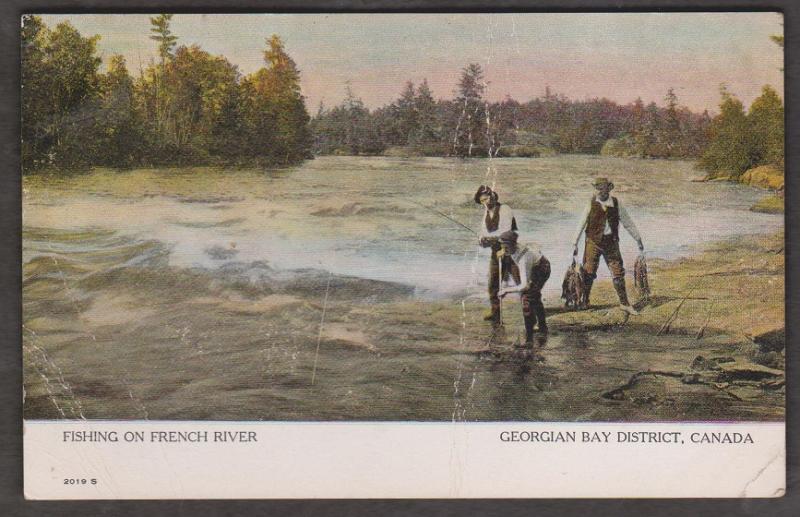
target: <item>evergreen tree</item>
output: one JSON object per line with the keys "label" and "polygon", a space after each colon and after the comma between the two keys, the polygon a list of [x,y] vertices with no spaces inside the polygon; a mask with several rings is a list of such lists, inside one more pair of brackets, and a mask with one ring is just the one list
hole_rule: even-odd
{"label": "evergreen tree", "polygon": [[483,99],[485,88],[483,73],[481,66],[476,63],[472,63],[463,69],[458,86],[458,95],[456,99],[456,105],[461,108],[454,136],[453,145],[455,154],[461,155],[472,156],[478,146],[485,141],[486,123],[486,114]]}
{"label": "evergreen tree", "polygon": [[784,109],[781,99],[773,88],[769,86],[764,86],[761,94],[751,105],[748,116],[753,145],[752,158],[755,164],[771,164],[782,168],[784,164]]}
{"label": "evergreen tree", "polygon": [[699,162],[699,166],[713,175],[721,175],[738,176],[751,167],[754,163],[752,151],[753,147],[747,118],[742,103],[724,88],[721,88],[722,101],[720,105],[720,114],[713,119],[711,130],[711,140]]}
{"label": "evergreen tree", "polygon": [[656,147],[657,141],[657,135],[660,125],[660,116],[658,108],[656,104],[652,102],[644,109],[641,125],[638,130],[634,135],[635,149],[635,154],[640,157],[648,157],[657,156],[657,151]]}
{"label": "evergreen tree", "polygon": [[436,108],[436,104],[426,79],[418,87],[414,101],[418,124],[416,130],[411,139],[412,144],[428,148],[439,140]]}
{"label": "evergreen tree", "polygon": [[177,37],[170,31],[170,24],[173,14],[163,14],[150,18],[151,27],[149,39],[158,42],[158,52],[160,59],[160,66],[152,71],[153,99],[153,121],[158,132],[164,132],[170,110],[169,101],[169,84],[167,78],[167,63],[173,58],[173,50],[177,44]]}
{"label": "evergreen tree", "polygon": [[417,112],[415,87],[412,81],[407,81],[399,99],[397,100],[396,105],[395,118],[398,129],[401,145],[407,145],[411,143],[418,130],[418,116]]}
{"label": "evergreen tree", "polygon": [[683,145],[681,134],[681,122],[679,116],[677,98],[673,88],[669,88],[665,97],[665,108],[662,127],[658,139],[660,146],[663,150],[663,157],[676,157],[681,155],[680,150]]}
{"label": "evergreen tree", "polygon": [[130,167],[139,161],[142,155],[143,129],[136,111],[134,92],[134,83],[128,72],[124,58],[120,55],[113,55],[110,60],[108,72],[101,77],[102,91],[101,111],[98,123],[99,128],[98,140],[100,144],[96,162],[98,164],[119,167]]}
{"label": "evergreen tree", "polygon": [[252,74],[247,80],[251,94],[250,105],[253,111],[249,114],[254,132],[252,140],[253,146],[281,163],[290,163],[310,156],[311,136],[308,126],[310,120],[300,88],[300,75],[295,63],[286,52],[282,41],[276,34],[267,39],[267,48],[264,52],[265,67]]}

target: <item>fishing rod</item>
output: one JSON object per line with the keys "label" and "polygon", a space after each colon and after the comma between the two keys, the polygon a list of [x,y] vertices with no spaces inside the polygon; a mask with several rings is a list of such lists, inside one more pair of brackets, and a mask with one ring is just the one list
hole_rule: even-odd
{"label": "fishing rod", "polygon": [[417,202],[409,199],[403,199],[406,201],[428,210],[435,213],[440,216],[456,224],[462,228],[468,231],[474,235],[479,236],[479,235],[474,229],[469,227],[457,220],[440,211]]}

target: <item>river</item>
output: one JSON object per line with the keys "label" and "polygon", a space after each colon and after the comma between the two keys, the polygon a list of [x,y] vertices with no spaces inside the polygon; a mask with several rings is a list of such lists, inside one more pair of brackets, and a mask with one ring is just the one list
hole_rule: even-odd
{"label": "river", "polygon": [[[546,389],[586,360],[587,341],[556,334],[551,340],[549,361],[529,384],[514,379],[532,370],[481,356],[487,334],[479,316],[485,301],[487,255],[471,233],[425,207],[430,207],[477,229],[483,212],[471,199],[479,184],[491,184],[514,210],[523,242],[536,241],[553,264],[554,275],[546,287],[547,305],[557,306],[561,277],[571,258],[571,238],[596,176],[608,176],[642,234],[649,257],[674,258],[690,252],[697,243],[781,230],[783,217],[748,211],[764,192],[737,184],[691,182],[700,175],[689,162],[621,159],[596,156],[563,156],[531,159],[462,160],[437,158],[321,157],[293,168],[271,171],[196,168],[123,171],[100,170],[66,179],[26,178],[23,195],[23,290],[26,414],[28,418],[365,419],[559,419],[619,418],[612,413],[598,415],[593,401],[558,409],[559,394]],[[629,266],[638,254],[633,239],[623,234],[622,251]],[[620,380],[606,373],[609,388]]]}

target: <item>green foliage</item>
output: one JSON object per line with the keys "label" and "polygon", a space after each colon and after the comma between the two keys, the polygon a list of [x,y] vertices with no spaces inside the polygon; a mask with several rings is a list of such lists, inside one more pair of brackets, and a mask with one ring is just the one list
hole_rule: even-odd
{"label": "green foliage", "polygon": [[772,87],[765,86],[762,91],[762,95],[754,101],[747,115],[742,103],[723,88],[719,114],[713,121],[711,129],[711,140],[699,162],[699,166],[708,172],[710,176],[724,176],[737,177],[752,167],[763,165],[774,165],[782,169],[784,161],[784,137],[783,106],[780,98]]}
{"label": "green foliage", "polygon": [[482,68],[478,63],[472,63],[463,69],[458,86],[458,95],[454,101],[461,109],[456,126],[453,132],[453,154],[461,156],[472,156],[476,154],[486,155],[486,150],[489,146],[486,136],[486,129],[487,125],[485,104],[483,100],[485,89],[485,83]]}
{"label": "green foliage", "polygon": [[268,47],[264,54],[266,67],[246,78],[244,91],[248,97],[247,104],[249,108],[246,117],[246,123],[249,130],[251,149],[258,150],[258,154],[269,156],[274,163],[289,164],[310,156],[311,135],[308,126],[309,118],[300,89],[300,75],[295,63],[286,53],[282,42],[276,34],[267,41]]}
{"label": "green foliage", "polygon": [[96,137],[97,145],[95,164],[120,167],[131,167],[141,160],[144,150],[144,130],[142,121],[136,110],[134,82],[128,73],[124,57],[115,54],[110,60],[108,73],[100,77],[101,93],[100,113],[96,120],[97,133]]}
{"label": "green foliage", "polygon": [[178,38],[172,34],[169,25],[173,15],[171,14],[162,14],[158,16],[150,18],[151,28],[150,30],[152,34],[149,38],[159,43],[158,51],[163,63],[171,56],[176,44]]}
{"label": "green foliage", "polygon": [[[320,111],[312,123],[312,130],[315,136],[314,149],[321,154],[345,154],[349,155],[376,154],[381,152],[387,147],[385,135],[386,127],[381,125],[382,120],[387,116],[383,113],[377,113],[373,116],[364,105],[360,98],[356,97],[348,85],[344,101],[339,105],[329,110],[325,110],[321,107]],[[377,136],[383,134],[384,138]]]}
{"label": "green foliage", "polygon": [[[484,82],[479,65],[470,65],[462,70],[461,81],[455,99],[435,101],[425,80],[417,89],[408,81],[395,102],[369,112],[360,101],[354,105],[351,99],[331,110],[320,109],[311,124],[314,135],[314,151],[318,154],[379,152],[390,147],[392,152],[410,155],[467,156],[487,157],[490,150],[494,156],[533,156],[554,153],[602,153],[616,156],[666,158],[697,158],[707,146],[711,121],[708,113],[696,114],[679,105],[677,97],[671,89],[667,92],[664,109],[651,102],[647,107],[640,99],[625,107],[607,99],[575,101],[553,94],[547,89],[544,97],[523,104],[509,97],[499,102],[487,102],[484,98]],[[358,144],[353,146],[343,141],[346,135],[359,135]]]}
{"label": "green foliage", "polygon": [[668,159],[698,157],[707,145],[711,121],[707,112],[700,115],[694,114],[684,107],[679,106],[677,96],[671,87],[664,98],[665,105],[663,109],[652,103],[645,107],[639,98],[631,108],[630,124],[625,132],[606,141],[601,150],[601,154],[613,156]]}
{"label": "green foliage", "polygon": [[711,142],[699,162],[699,166],[713,175],[724,176],[738,176],[753,165],[752,144],[746,114],[742,103],[723,88],[721,94],[723,99],[720,105],[720,114],[712,121],[711,136]]}
{"label": "green foliage", "polygon": [[122,56],[111,56],[106,74],[97,73],[102,60],[95,54],[98,37],[84,38],[67,22],[50,31],[36,16],[25,17],[22,31],[22,160],[24,173],[45,169],[74,170],[91,166],[130,167],[138,165],[178,165],[220,163],[257,163],[270,166],[295,163],[310,156],[311,140],[308,115],[301,92],[299,71],[285,50],[279,37],[273,35],[267,42],[264,67],[243,80],[236,66],[221,56],[213,56],[196,45],[180,47],[170,29],[171,14],[151,18],[151,39],[157,42],[160,61],[147,66],[136,81],[130,77]]}
{"label": "green foliage", "polygon": [[22,142],[22,157],[23,173],[40,168],[58,167],[69,171],[88,167],[91,152],[87,152],[87,144],[91,149],[99,90],[99,77],[97,72],[101,61],[95,54],[98,37],[85,38],[66,21],[49,30],[36,16],[25,16],[22,33]]}
{"label": "green foliage", "polygon": [[761,96],[754,100],[748,114],[752,136],[752,143],[754,147],[752,154],[756,165],[771,164],[784,168],[784,110],[782,101],[775,90],[768,85],[763,87]]}

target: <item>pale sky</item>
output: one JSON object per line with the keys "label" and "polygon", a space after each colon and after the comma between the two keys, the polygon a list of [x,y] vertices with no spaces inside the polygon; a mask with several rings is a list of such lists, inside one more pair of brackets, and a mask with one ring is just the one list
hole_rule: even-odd
{"label": "pale sky", "polygon": [[[549,84],[552,91],[576,99],[603,97],[625,104],[638,98],[661,105],[667,89],[673,86],[681,104],[697,111],[716,111],[719,100],[719,84],[723,83],[748,106],[766,83],[783,95],[783,51],[768,37],[784,33],[780,13],[572,13],[536,14],[298,14],[174,15],[171,27],[180,44],[197,44],[210,53],[223,55],[247,74],[261,67],[265,38],[277,32],[301,71],[301,84],[310,112],[315,112],[320,100],[330,107],[343,99],[346,81],[371,109],[396,100],[406,80],[418,83],[426,77],[436,98],[452,98],[462,68],[473,61],[481,64],[486,72],[489,99],[498,100],[508,95],[522,102],[542,95]],[[156,43],[150,40],[148,15],[131,14],[107,15],[43,15],[44,22],[52,26],[67,19],[84,35],[100,34],[99,50],[105,62],[115,52],[124,55],[132,75],[156,55]]]}

